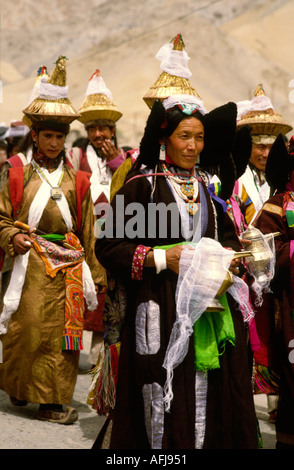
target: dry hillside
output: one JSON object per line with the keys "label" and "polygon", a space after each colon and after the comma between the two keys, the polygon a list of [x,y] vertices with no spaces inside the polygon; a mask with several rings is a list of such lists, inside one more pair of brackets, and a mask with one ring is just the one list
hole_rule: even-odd
{"label": "dry hillside", "polygon": [[[0,74],[2,85],[2,102],[0,106],[0,121],[8,122],[22,117],[22,109],[27,105],[38,67],[45,64],[51,73],[56,59],[61,54],[68,57],[68,75],[69,97],[77,109],[83,100],[88,80],[95,69],[99,68],[106,83],[112,92],[114,101],[123,114],[118,126],[120,144],[135,146],[139,143],[149,110],[141,98],[160,75],[159,63],[155,58],[158,49],[178,33],[182,34],[190,60],[189,67],[193,74],[190,80],[209,109],[231,100],[236,101],[251,98],[256,85],[261,82],[277,110],[294,126],[294,104],[289,102],[289,82],[294,76],[294,65],[291,59],[292,47],[290,22],[294,14],[294,3],[290,0],[147,0],[143,1],[131,0],[22,0],[15,2],[1,0],[1,51]],[[74,123],[73,127],[83,132],[81,123]]]}

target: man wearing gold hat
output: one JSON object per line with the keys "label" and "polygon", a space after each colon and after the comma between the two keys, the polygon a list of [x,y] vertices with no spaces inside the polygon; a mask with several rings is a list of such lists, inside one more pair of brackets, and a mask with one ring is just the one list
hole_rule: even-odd
{"label": "man wearing gold hat", "polygon": [[9,180],[1,192],[0,213],[0,246],[14,261],[11,278],[4,296],[0,320],[0,333],[3,346],[3,362],[0,366],[0,388],[6,392],[15,406],[25,406],[28,402],[39,404],[37,419],[68,425],[78,419],[78,411],[71,407],[64,409],[62,405],[71,403],[78,373],[79,355],[82,344],[84,301],[90,310],[97,307],[96,285],[106,285],[105,272],[94,256],[93,211],[88,176],[83,172],[76,172],[65,163],[64,143],[71,122],[79,116],[73,108],[67,96],[65,58],[60,56],[50,80],[41,83],[39,96],[23,111],[31,123],[34,146],[31,164],[9,170]]}
{"label": "man wearing gold hat", "polygon": [[265,168],[268,155],[272,145],[279,133],[285,135],[293,128],[285,122],[281,115],[275,111],[270,100],[265,94],[263,87],[260,84],[255,91],[253,99],[249,101],[244,101],[237,103],[238,109],[238,116],[237,129],[247,125],[251,128],[252,144],[251,157],[244,173],[237,181],[234,188],[234,192],[241,200],[245,207],[245,220],[247,224],[251,223],[264,203],[270,196],[270,188],[265,178]]}
{"label": "man wearing gold hat", "polygon": [[[234,193],[242,201],[245,220],[247,225],[254,223],[264,204],[271,197],[271,188],[269,182],[266,178],[265,172],[269,154],[278,134],[285,136],[292,128],[274,109],[270,99],[266,96],[261,83],[256,89],[252,101],[238,102],[238,117],[237,128],[241,129],[248,125],[251,129],[251,133],[252,147],[249,162],[242,176],[235,182]],[[272,298],[267,294],[263,293],[263,301],[261,306],[255,308],[255,321],[260,345],[258,349],[253,351],[254,363],[255,393],[266,393],[269,418],[269,422],[274,422],[276,413],[278,396],[277,379],[267,366],[267,362],[265,350],[265,346],[270,339],[270,334],[268,329],[263,326],[266,320],[272,307]],[[265,386],[266,381],[270,384]]]}
{"label": "man wearing gold hat", "polygon": [[72,159],[72,164],[75,169],[86,171],[92,174],[91,188],[93,203],[102,202],[109,202],[110,192],[110,183],[114,172],[121,164],[125,158],[125,153],[122,149],[118,147],[116,133],[116,122],[121,118],[122,114],[113,102],[112,94],[106,85],[101,75],[99,70],[96,70],[91,77],[88,84],[84,101],[79,110],[80,116],[78,120],[83,123],[87,132],[88,139],[82,149],[74,148],[69,152]]}
{"label": "man wearing gold hat", "polygon": [[[69,152],[69,157],[74,168],[91,173],[91,189],[92,199],[94,206],[100,203],[104,203],[108,204],[110,201],[110,186],[113,174],[125,160],[125,153],[122,149],[118,147],[116,132],[116,122],[121,118],[122,114],[113,102],[112,93],[107,87],[101,75],[99,70],[96,70],[89,79],[85,98],[79,110],[80,116],[78,120],[84,124],[88,138],[82,148],[72,148]],[[87,311],[85,317],[89,319],[89,324],[87,328],[92,331],[92,344],[88,360],[92,365],[96,365],[99,352],[103,343],[102,311],[99,306],[99,311],[95,312],[91,315],[92,318],[97,317],[94,322],[92,322]],[[100,292],[100,305],[105,301],[105,293]]]}

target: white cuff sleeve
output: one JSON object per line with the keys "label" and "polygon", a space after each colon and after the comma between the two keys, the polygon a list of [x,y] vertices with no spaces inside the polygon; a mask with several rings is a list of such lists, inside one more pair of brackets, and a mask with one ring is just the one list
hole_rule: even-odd
{"label": "white cuff sleeve", "polygon": [[155,249],[153,250],[154,254],[154,261],[156,269],[156,273],[159,274],[162,270],[167,269],[166,260],[166,250],[160,249]]}

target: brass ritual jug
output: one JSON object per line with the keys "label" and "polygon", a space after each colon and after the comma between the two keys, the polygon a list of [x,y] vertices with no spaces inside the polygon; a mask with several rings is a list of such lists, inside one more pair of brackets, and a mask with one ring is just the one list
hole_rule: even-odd
{"label": "brass ritual jug", "polygon": [[271,275],[270,268],[274,255],[269,246],[266,242],[272,238],[280,235],[280,232],[276,232],[268,234],[262,234],[259,230],[252,226],[249,226],[246,231],[243,232],[242,237],[244,239],[251,240],[251,245],[249,245],[249,248],[252,254],[253,255],[246,259],[245,264],[248,270],[249,274],[253,275],[253,276],[259,284],[263,284],[269,282],[271,279]]}

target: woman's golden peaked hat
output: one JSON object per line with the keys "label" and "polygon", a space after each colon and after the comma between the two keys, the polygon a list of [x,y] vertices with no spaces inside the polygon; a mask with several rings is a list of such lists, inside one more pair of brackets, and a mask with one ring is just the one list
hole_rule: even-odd
{"label": "woman's golden peaked hat", "polygon": [[22,112],[33,122],[52,120],[57,120],[60,122],[69,124],[80,116],[73,107],[68,97],[68,88],[66,85],[66,57],[60,55],[56,62],[55,68],[51,76],[48,80],[41,80],[39,91],[39,96],[32,101]]}
{"label": "woman's golden peaked hat", "polygon": [[[179,75],[175,75],[171,74],[164,70],[154,84],[144,96],[143,99],[149,108],[151,109],[153,104],[156,99],[160,99],[162,101],[172,95],[194,95],[200,98],[200,97],[196,91],[190,83],[189,79]],[[173,44],[172,50],[183,52],[185,47],[181,34],[180,33],[169,42]]]}

